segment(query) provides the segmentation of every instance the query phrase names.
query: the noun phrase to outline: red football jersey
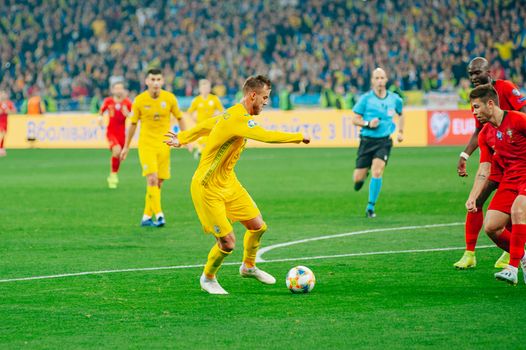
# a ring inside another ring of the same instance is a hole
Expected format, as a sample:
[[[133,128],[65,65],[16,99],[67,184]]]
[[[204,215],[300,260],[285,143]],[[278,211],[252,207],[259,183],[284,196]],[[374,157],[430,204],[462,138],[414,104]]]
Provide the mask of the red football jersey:
[[[498,155],[500,163],[504,169],[504,181],[513,183],[526,180],[526,114],[515,111],[505,111],[503,120],[500,126],[496,128],[495,137],[495,151]]]
[[[125,133],[125,125],[126,117],[123,111],[125,106],[128,113],[131,112],[132,102],[127,98],[117,103],[112,97],[107,97],[103,102],[100,113],[102,114],[107,111],[109,115],[109,123],[107,129],[107,134],[115,134],[117,135]]]
[[[499,101],[499,105],[502,110],[513,110],[517,111],[526,105],[526,97],[524,97],[514,83],[508,80],[495,80],[492,84],[498,95]],[[477,128],[482,128],[482,124],[475,118]]]
[[[480,150],[480,163],[489,162],[491,163],[495,152],[495,134],[496,130],[493,126],[488,123],[486,123],[483,127],[478,136],[478,142]]]
[[[12,101],[8,100],[5,101],[1,102],[0,103],[0,118],[6,118],[7,116],[7,111],[12,110],[14,110],[14,105]]]

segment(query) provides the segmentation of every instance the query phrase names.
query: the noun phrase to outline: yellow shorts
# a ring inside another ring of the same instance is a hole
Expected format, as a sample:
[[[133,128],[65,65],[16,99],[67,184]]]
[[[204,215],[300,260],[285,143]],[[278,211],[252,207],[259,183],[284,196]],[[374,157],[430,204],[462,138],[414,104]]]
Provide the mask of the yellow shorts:
[[[145,176],[153,173],[157,173],[159,179],[169,179],[171,174],[170,169],[170,148],[163,145],[157,149],[149,148],[143,148],[139,147],[139,157],[141,165],[142,171],[142,175]]]
[[[205,233],[210,233],[217,237],[224,237],[233,231],[232,223],[236,221],[245,221],[255,218],[260,215],[260,211],[255,203],[244,187],[237,181],[227,188],[207,187],[202,186],[199,180],[192,179],[191,192],[192,198],[196,211]]]

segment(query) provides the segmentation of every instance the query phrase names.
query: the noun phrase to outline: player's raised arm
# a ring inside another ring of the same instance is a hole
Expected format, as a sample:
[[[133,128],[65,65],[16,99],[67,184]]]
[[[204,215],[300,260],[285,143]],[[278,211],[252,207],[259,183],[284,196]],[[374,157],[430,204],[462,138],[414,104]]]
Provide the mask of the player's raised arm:
[[[240,117],[235,123],[233,132],[236,136],[240,136],[259,141],[269,143],[299,143],[303,142],[307,144],[310,142],[310,138],[305,137],[300,133],[294,133],[274,131],[267,130],[258,125],[251,117]]]
[[[168,145],[174,147],[178,147],[181,145],[187,144],[196,140],[201,137],[209,135],[211,131],[218,121],[223,116],[218,116],[216,117],[210,118],[198,124],[192,128],[182,131],[177,134],[171,132],[165,135],[168,139],[164,142]],[[176,137],[177,141],[174,139]]]

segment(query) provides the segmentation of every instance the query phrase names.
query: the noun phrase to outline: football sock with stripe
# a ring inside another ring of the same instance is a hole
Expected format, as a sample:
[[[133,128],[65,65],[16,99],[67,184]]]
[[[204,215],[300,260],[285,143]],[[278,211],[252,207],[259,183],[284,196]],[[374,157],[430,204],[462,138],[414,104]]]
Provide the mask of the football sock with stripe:
[[[510,244],[510,260],[509,265],[514,267],[518,267],[519,263],[522,258],[524,254],[524,246],[526,242],[526,224],[512,224],[512,230]]]
[[[368,203],[367,210],[371,210],[374,211],[374,207],[377,201],[382,185],[382,177],[378,178],[372,177],[370,182],[369,189],[369,198]]]
[[[228,252],[221,249],[219,247],[216,243],[211,249],[208,255],[208,259],[206,264],[204,268],[204,273],[207,278],[212,279],[214,278],[217,272],[221,266],[226,256],[230,255],[233,252]]]
[[[160,188],[157,186],[147,186],[147,197],[149,197],[149,201],[151,209],[152,210],[154,214],[158,214],[162,212],[161,205],[161,199]]]
[[[261,238],[264,233],[267,229],[267,225],[264,223],[262,227],[258,230],[246,230],[244,238],[244,246],[243,261],[246,267],[251,268],[255,266],[255,263],[257,252],[260,246]]]
[[[480,231],[482,227],[484,218],[482,208],[477,208],[477,212],[471,213],[473,212],[468,212],[466,216],[465,227],[465,234],[466,250],[470,251],[474,251]]]

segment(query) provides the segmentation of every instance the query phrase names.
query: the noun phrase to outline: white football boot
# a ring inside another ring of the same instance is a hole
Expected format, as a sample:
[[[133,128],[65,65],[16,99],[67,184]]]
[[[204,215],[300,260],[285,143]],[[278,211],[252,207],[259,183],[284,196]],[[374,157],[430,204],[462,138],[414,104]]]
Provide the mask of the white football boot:
[[[520,261],[520,265],[523,273],[524,282],[526,283],[526,253]]]
[[[240,267],[239,271],[241,276],[245,278],[254,278],[263,283],[271,285],[276,283],[276,279],[273,276],[266,272],[256,267],[249,268],[245,266],[244,262]]]
[[[203,273],[200,278],[200,285],[203,291],[205,291],[210,294],[220,295],[224,295],[229,294],[226,290],[224,290],[218,282],[216,278],[211,279],[207,278]]]
[[[518,273],[517,268],[510,265],[509,264],[506,268],[499,272],[494,275],[497,280],[505,281],[506,282],[513,285],[517,285],[518,281]]]

